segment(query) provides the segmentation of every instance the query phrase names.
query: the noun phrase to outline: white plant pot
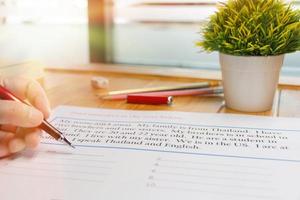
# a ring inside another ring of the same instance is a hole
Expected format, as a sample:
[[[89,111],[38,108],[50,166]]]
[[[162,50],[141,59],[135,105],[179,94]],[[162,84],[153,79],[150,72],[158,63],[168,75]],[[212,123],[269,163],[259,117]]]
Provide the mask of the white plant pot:
[[[222,77],[226,106],[232,109],[247,112],[260,112],[270,110],[272,107],[274,96],[278,83],[280,71],[284,60],[284,55],[272,56],[233,56],[220,53],[220,61],[222,73]]]

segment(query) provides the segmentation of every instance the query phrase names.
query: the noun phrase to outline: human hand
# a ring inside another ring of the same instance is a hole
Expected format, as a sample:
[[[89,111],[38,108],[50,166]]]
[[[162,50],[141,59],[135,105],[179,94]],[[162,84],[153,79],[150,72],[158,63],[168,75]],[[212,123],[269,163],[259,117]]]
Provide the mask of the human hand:
[[[20,151],[26,148],[35,148],[39,143],[41,130],[37,128],[42,122],[44,118],[48,118],[50,114],[50,107],[49,102],[44,91],[38,82],[31,80],[18,77],[14,78],[0,78],[0,84],[4,87],[11,91],[14,95],[23,100],[26,99],[34,106],[29,106],[19,102],[7,100],[0,100],[0,158]]]

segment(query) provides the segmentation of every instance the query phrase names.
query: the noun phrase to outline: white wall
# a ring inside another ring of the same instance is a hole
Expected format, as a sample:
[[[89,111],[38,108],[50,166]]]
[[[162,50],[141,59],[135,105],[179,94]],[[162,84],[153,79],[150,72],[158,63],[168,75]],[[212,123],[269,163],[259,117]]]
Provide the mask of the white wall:
[[[0,0],[0,17],[5,17],[8,24],[16,24],[25,22],[30,23],[53,24],[86,24],[88,20],[87,15],[87,0]]]

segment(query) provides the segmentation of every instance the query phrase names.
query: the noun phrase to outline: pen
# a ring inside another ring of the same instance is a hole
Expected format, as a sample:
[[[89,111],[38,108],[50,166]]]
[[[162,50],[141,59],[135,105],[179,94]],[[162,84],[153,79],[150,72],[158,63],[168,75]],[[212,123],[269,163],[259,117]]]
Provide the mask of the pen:
[[[127,103],[144,104],[160,105],[164,104],[169,105],[171,105],[173,101],[173,97],[171,96],[151,96],[136,94],[131,94],[127,96]]]
[[[54,127],[47,121],[44,119],[39,127],[51,136],[56,140],[66,144],[73,148],[75,148],[65,137],[61,132]],[[12,94],[12,93],[2,86],[0,86],[0,98],[6,100],[11,100],[23,103],[27,105],[31,106],[31,105],[21,100]]]
[[[154,92],[161,91],[180,90],[190,89],[203,88],[207,88],[217,86],[221,83],[214,81],[210,82],[206,82],[194,83],[180,85],[174,86],[165,86],[148,88],[130,89],[126,90],[116,91],[112,91],[102,97],[106,97],[114,95],[128,94],[139,93]]]
[[[136,93],[140,95],[155,96],[189,96],[204,95],[215,94],[219,94],[223,93],[223,88],[221,87],[213,87],[211,88],[202,88],[196,89],[178,90],[164,91],[156,92],[138,93]],[[129,94],[128,95],[124,94],[120,95],[115,95],[103,97],[103,99],[108,100],[121,100],[126,99]]]

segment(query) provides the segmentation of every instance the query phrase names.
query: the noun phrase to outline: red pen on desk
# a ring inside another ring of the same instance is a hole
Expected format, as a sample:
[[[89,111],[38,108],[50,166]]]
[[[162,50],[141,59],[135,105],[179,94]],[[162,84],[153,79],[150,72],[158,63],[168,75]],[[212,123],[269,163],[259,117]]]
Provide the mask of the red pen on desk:
[[[74,147],[65,137],[61,132],[51,125],[48,121],[44,120],[43,120],[42,124],[38,127],[40,128],[50,135],[56,140],[64,143],[70,146],[70,147],[74,148]],[[20,102],[30,106],[29,104],[24,101],[21,100],[15,96],[9,91],[5,88],[1,86],[0,87],[0,99],[9,100]]]
[[[133,94],[129,94],[131,95],[127,95],[127,103],[144,104],[160,105],[162,104],[171,105],[173,101],[173,97],[171,96],[151,96],[147,95]]]

